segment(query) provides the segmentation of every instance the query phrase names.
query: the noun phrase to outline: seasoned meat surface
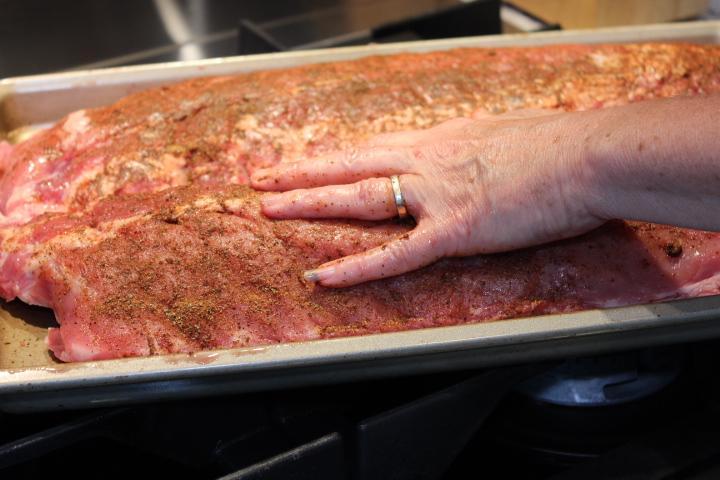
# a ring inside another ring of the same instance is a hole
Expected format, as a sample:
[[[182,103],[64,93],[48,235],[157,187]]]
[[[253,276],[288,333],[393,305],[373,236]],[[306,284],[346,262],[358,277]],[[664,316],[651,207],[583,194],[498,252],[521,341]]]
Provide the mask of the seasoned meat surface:
[[[61,327],[50,331],[47,344],[62,361],[78,361],[267,344],[479,322],[647,302],[716,293],[720,263],[720,235],[618,220],[576,239],[510,253],[443,260],[418,272],[343,289],[328,289],[303,281],[301,272],[324,261],[371,248],[409,230],[409,226],[392,222],[378,223],[337,220],[269,220],[260,213],[257,193],[245,186],[220,187],[175,187],[161,192],[107,198],[83,214],[48,214],[38,217],[4,241],[5,265],[17,270],[0,274],[24,281],[2,284],[2,295],[53,308]]]
[[[0,213],[7,217],[4,222],[22,223],[42,212],[75,210],[108,195],[148,192],[185,184],[212,185],[247,183],[249,174],[261,167],[345,148],[384,132],[427,128],[482,108],[494,114],[526,107],[573,110],[615,106],[646,99],[700,93],[720,92],[720,47],[683,44],[632,44],[628,45],[562,45],[526,48],[464,49],[433,53],[374,56],[358,60],[259,72],[230,77],[200,78],[131,95],[108,107],[74,112],[55,126],[14,148],[4,159],[0,148]]]
[[[53,308],[61,329],[50,329],[47,344],[62,361],[80,361],[284,342],[478,322],[648,302],[718,293],[719,240],[716,234],[617,220],[579,238],[516,252],[443,260],[417,272],[343,289],[326,289],[302,280],[302,272],[329,260],[374,247],[411,229],[410,225],[388,222],[270,220],[259,214],[258,194],[243,185],[255,169],[351,146],[384,132],[431,127],[443,121],[481,109],[496,113],[527,107],[574,110],[620,105],[639,100],[678,95],[720,92],[720,47],[682,44],[642,44],[490,49],[462,49],[437,53],[396,55],[226,77],[201,78],[133,95],[105,108],[74,112],[53,127],[14,147],[0,141],[0,296]]]

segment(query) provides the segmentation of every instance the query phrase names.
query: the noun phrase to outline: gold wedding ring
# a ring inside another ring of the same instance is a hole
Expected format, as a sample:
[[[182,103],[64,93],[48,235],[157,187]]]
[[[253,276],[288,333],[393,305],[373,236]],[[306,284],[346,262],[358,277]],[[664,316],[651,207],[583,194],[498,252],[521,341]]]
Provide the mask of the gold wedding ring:
[[[408,217],[407,209],[405,203],[400,184],[399,175],[392,175],[390,179],[393,191],[395,202],[397,208],[399,219],[404,219]]]

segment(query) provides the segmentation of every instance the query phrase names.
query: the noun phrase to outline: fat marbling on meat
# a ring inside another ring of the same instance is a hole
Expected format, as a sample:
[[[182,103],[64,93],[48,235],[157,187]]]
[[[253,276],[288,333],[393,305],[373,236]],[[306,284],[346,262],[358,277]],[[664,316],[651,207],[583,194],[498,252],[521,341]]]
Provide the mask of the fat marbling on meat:
[[[467,116],[479,108],[496,113],[526,107],[574,110],[621,105],[630,102],[673,95],[720,92],[720,48],[686,44],[641,44],[457,50],[424,54],[403,54],[228,77],[202,78],[134,94],[108,107],[75,112],[53,127],[14,147],[0,142],[0,296],[53,308],[61,328],[50,330],[47,343],[61,361],[78,361],[243,346],[478,322],[718,293],[718,235],[642,223],[614,221],[582,237],[518,252],[443,260],[414,273],[334,291],[303,282],[301,272],[328,260],[376,246],[410,227],[390,222],[374,224],[344,221],[270,220],[260,216],[256,193],[241,185],[256,168],[348,147],[383,132],[430,127],[453,117]]]
[[[148,192],[188,184],[205,185],[246,184],[252,171],[284,160],[293,160],[349,147],[385,132],[428,128],[455,117],[471,115],[477,108],[496,113],[523,108],[545,108],[561,110],[579,110],[621,105],[641,100],[678,95],[720,92],[720,46],[650,43],[621,45],[559,45],[539,47],[472,48],[430,53],[374,56],[357,60],[258,72],[230,77],[205,77],[133,94],[107,107],[74,112],[54,126],[4,153],[0,146],[0,223],[22,223],[43,212],[76,210],[108,195]]]
[[[1,274],[23,281],[0,285],[3,296],[53,308],[61,328],[51,329],[46,343],[62,361],[80,361],[258,345],[461,324],[648,302],[716,293],[720,268],[720,235],[635,222],[615,221],[578,238],[516,252],[442,260],[419,271],[343,289],[328,289],[303,281],[302,271],[325,261],[371,248],[409,230],[409,226],[393,222],[376,223],[338,220],[269,220],[260,213],[258,198],[261,194],[245,186],[177,187],[157,193],[107,197],[82,214],[42,214],[4,240],[2,247],[9,254],[4,266],[18,270]]]

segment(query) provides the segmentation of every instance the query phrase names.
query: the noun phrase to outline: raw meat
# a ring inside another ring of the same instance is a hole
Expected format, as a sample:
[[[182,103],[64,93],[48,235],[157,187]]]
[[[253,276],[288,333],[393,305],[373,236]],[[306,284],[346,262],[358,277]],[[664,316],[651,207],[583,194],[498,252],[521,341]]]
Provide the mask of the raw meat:
[[[618,220],[578,238],[512,253],[443,260],[418,272],[343,289],[327,289],[302,280],[302,271],[327,260],[371,248],[410,229],[407,225],[385,222],[269,220],[259,212],[258,194],[245,186],[179,187],[160,192],[104,199],[84,214],[47,214],[39,217],[2,242],[2,251],[7,252],[1,276],[16,280],[2,284],[2,295],[53,308],[61,327],[50,331],[47,344],[61,361],[80,361],[267,344],[469,323],[623,305],[718,293],[720,266],[720,235]]]
[[[55,126],[3,154],[0,146],[0,224],[22,223],[45,211],[73,211],[108,195],[148,192],[186,184],[213,185],[247,183],[249,173],[260,167],[348,147],[383,132],[430,127],[454,117],[468,116],[478,107],[495,113],[528,107],[574,110],[620,105],[639,100],[685,94],[720,92],[720,47],[683,44],[642,44],[634,45],[563,45],[528,48],[462,49],[445,52],[368,57],[360,60],[253,73],[232,77],[203,78],[134,94],[108,107],[74,112]]]
[[[0,296],[52,307],[62,328],[50,330],[47,343],[61,361],[78,361],[274,343],[466,323],[647,302],[718,293],[718,235],[618,220],[577,239],[512,253],[444,260],[415,273],[339,290],[326,289],[302,281],[301,272],[327,260],[373,247],[409,229],[403,224],[336,221],[271,221],[259,215],[256,193],[241,185],[256,168],[350,146],[383,132],[428,127],[481,108],[496,113],[528,106],[572,110],[619,105],[638,100],[684,94],[720,92],[720,48],[714,46],[646,44],[461,50],[417,55],[407,54],[227,77],[204,78],[135,94],[105,108],[75,112],[50,129],[17,146],[0,145]]]

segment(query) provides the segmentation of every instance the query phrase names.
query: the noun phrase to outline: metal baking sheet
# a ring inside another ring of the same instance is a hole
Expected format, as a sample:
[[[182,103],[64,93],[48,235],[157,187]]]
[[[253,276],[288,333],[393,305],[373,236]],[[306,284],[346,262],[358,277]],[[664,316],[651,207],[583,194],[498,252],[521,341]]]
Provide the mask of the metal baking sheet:
[[[114,405],[414,374],[445,370],[504,365],[691,341],[720,336],[720,296],[671,302],[468,325],[305,342],[152,357],[64,364],[54,361],[43,342],[48,326],[55,325],[52,311],[15,302],[0,302],[0,410],[22,412]],[[501,46],[654,41],[692,41],[698,43],[720,43],[720,21],[603,29],[493,36],[227,58],[8,79],[0,82],[0,139],[16,140],[78,109],[105,105],[136,91],[197,76],[233,74],[258,70],[357,58],[367,55],[433,51],[466,46]]]

